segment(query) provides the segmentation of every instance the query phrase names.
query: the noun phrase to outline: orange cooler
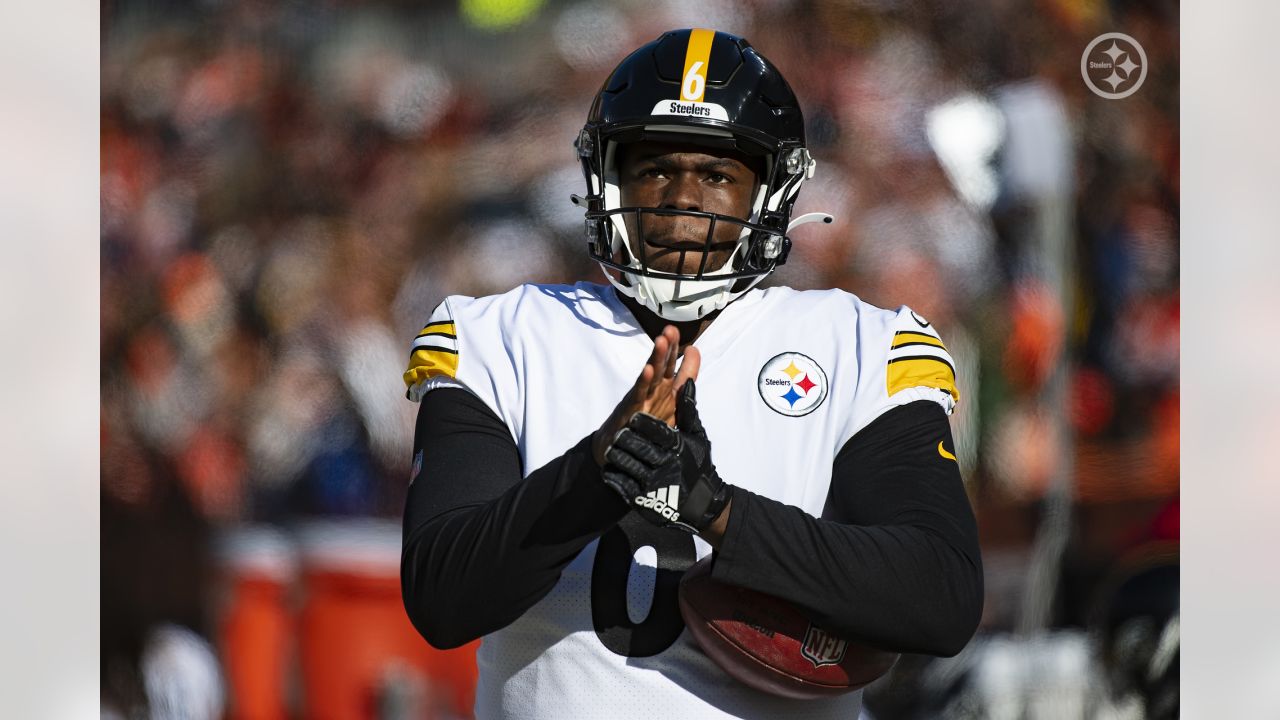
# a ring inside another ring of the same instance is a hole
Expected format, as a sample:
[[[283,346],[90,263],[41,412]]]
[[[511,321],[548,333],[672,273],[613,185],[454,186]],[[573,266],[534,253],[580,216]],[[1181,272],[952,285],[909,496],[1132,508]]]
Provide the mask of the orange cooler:
[[[294,659],[294,629],[289,597],[296,577],[296,554],[291,540],[273,527],[238,527],[219,538],[217,555],[222,577],[218,642],[228,687],[228,719],[233,720],[282,720],[289,717],[287,691],[291,667]]]
[[[358,718],[470,718],[476,680],[475,650],[479,641],[455,650],[441,652],[429,646],[413,628],[403,608],[399,580],[401,530],[398,524],[384,521],[352,520],[311,523],[303,528],[299,535],[303,569],[304,599],[299,621],[304,717],[320,720]]]

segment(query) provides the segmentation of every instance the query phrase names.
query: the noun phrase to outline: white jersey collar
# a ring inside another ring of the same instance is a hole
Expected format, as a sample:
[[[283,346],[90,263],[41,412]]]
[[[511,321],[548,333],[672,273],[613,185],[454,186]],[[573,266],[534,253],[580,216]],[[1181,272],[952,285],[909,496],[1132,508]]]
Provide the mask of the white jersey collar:
[[[693,344],[711,358],[725,351],[740,336],[745,325],[751,322],[750,308],[761,300],[765,291],[758,288],[753,288],[726,306]],[[615,320],[629,328],[641,330],[641,336],[649,340],[632,312],[621,300],[616,289],[610,285],[597,285],[602,300],[613,310]]]

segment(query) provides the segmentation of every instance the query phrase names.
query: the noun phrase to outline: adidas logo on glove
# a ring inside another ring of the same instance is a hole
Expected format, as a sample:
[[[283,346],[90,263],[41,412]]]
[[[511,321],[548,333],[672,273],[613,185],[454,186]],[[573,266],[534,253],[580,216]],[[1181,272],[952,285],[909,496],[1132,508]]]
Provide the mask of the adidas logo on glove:
[[[650,509],[659,514],[668,521],[676,521],[680,515],[678,514],[680,485],[671,485],[665,488],[661,488],[635,497],[634,502],[638,507]]]

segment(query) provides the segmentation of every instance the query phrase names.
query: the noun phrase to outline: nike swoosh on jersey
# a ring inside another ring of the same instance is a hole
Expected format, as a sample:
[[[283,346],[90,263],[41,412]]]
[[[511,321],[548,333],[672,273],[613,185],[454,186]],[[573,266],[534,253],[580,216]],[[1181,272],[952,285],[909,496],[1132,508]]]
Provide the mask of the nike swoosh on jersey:
[[[956,461],[956,456],[951,453],[946,451],[943,446],[943,441],[939,441],[937,448],[939,453],[942,458],[953,460],[951,461]]]

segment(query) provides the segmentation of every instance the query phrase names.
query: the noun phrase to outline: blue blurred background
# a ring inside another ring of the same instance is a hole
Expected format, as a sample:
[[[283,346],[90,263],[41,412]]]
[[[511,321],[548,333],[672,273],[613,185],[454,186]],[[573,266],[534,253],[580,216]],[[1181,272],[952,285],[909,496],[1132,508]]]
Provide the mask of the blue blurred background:
[[[445,294],[492,294],[521,283],[601,278],[586,254],[580,213],[567,199],[584,185],[571,144],[603,77],[629,51],[672,27],[713,27],[745,36],[780,68],[800,97],[819,174],[802,191],[797,212],[830,211],[835,226],[798,228],[790,262],[768,282],[845,289],[881,306],[911,305],[938,326],[957,360],[963,397],[952,426],[982,535],[988,599],[980,635],[957,659],[908,658],[866,693],[869,717],[1160,717],[1176,693],[1179,400],[1179,75],[1177,2],[1080,1],[739,0],[634,2],[499,0],[420,2],[105,1],[101,11],[101,321],[102,685],[104,717],[211,717],[467,717],[474,674],[473,648],[436,653],[414,634],[397,603],[398,524],[408,478],[414,410],[400,380],[410,340]],[[1096,35],[1114,30],[1143,45],[1149,73],[1137,93],[1117,101],[1095,96],[1081,78],[1081,54]]]

